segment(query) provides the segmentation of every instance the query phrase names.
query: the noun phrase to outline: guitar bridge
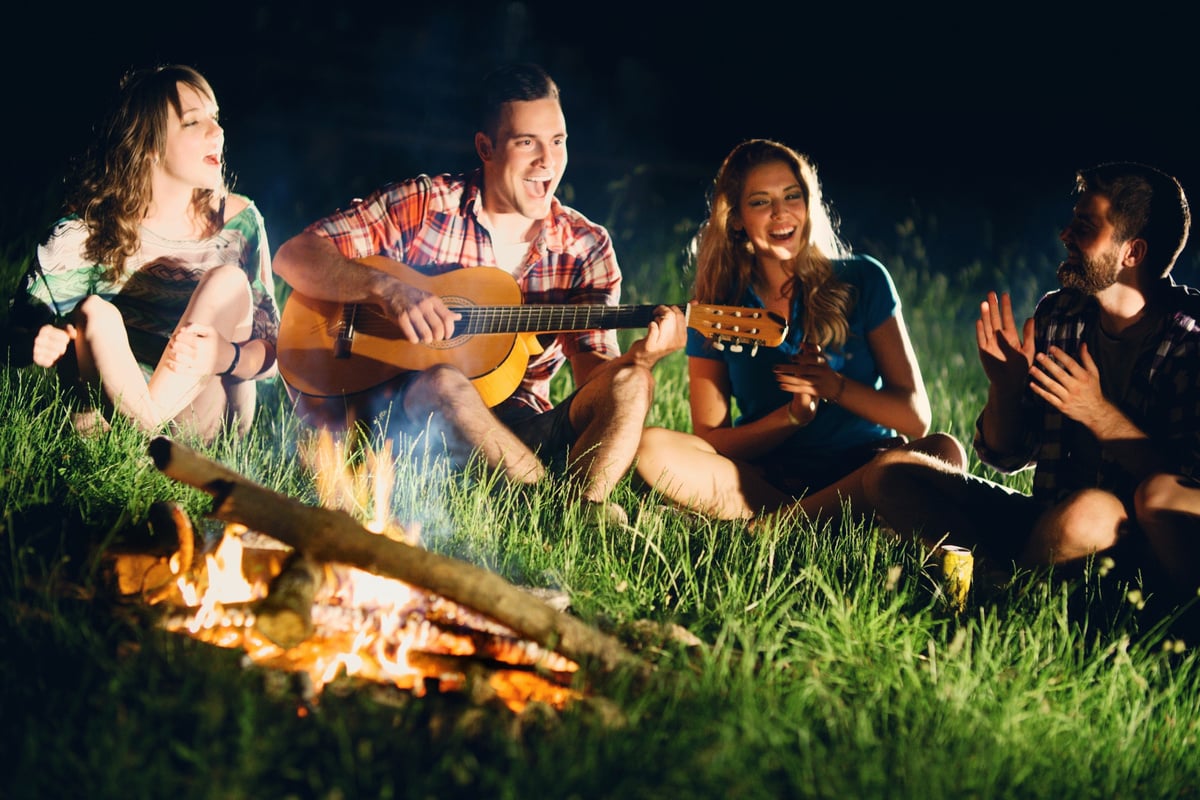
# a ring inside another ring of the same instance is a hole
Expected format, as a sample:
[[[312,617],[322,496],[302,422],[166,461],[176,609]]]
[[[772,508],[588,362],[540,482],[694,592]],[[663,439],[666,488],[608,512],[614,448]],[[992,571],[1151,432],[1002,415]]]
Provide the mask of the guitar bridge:
[[[347,306],[343,312],[341,323],[338,327],[338,332],[334,339],[333,348],[333,357],[339,359],[350,359],[355,330],[357,306]]]

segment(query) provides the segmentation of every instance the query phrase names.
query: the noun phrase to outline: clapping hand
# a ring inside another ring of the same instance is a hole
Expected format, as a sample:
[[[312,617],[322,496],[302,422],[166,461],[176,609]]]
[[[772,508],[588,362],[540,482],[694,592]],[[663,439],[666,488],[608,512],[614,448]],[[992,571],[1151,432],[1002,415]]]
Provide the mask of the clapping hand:
[[[980,359],[989,381],[997,388],[1013,393],[1025,388],[1034,360],[1034,322],[1032,318],[1026,320],[1022,331],[1018,331],[1013,314],[1011,299],[1007,292],[999,296],[994,292],[990,292],[986,301],[981,304],[980,318],[976,322],[977,342]]]
[[[1099,371],[1085,344],[1081,344],[1078,361],[1058,347],[1050,346],[1048,354],[1037,353],[1036,364],[1030,371],[1032,390],[1067,417],[1083,424],[1094,431],[1098,428],[1102,419],[1112,407],[1101,392]]]
[[[779,364],[774,367],[774,373],[781,390],[808,397],[815,404],[816,400],[822,398],[834,398],[838,396],[843,377],[829,365],[828,359],[819,345],[804,343],[798,353],[786,364]]]

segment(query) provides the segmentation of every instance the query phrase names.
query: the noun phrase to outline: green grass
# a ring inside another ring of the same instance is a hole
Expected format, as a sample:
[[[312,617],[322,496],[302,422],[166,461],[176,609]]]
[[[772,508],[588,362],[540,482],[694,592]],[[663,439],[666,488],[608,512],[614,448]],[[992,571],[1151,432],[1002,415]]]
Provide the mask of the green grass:
[[[1098,797],[1200,797],[1200,677],[1195,649],[1152,595],[1129,598],[1137,583],[1095,567],[1072,579],[1020,572],[979,576],[965,612],[953,614],[937,591],[935,567],[920,544],[890,538],[871,525],[838,530],[795,523],[751,535],[742,524],[692,521],[665,514],[626,483],[615,497],[631,511],[632,529],[585,530],[563,506],[563,487],[554,481],[521,491],[451,473],[414,450],[399,454],[395,518],[421,521],[426,546],[485,566],[518,583],[569,590],[575,615],[619,637],[657,667],[646,682],[621,675],[595,681],[589,699],[560,712],[512,714],[454,692],[421,698],[344,678],[327,687],[313,713],[301,714],[303,694],[292,676],[242,664],[241,655],[160,630],[148,610],[115,602],[96,570],[105,548],[140,532],[155,500],[180,500],[198,522],[209,509],[209,497],[160,475],[147,455],[148,437],[119,422],[104,436],[82,440],[71,433],[52,378],[41,371],[6,368],[0,376],[0,609],[0,797],[342,798],[375,797]],[[935,408],[935,427],[968,439],[986,387],[974,356],[971,320],[991,275],[967,262],[956,275],[930,268],[912,229],[900,229],[889,250],[872,248],[894,271]],[[194,447],[253,479],[311,503],[316,489],[295,456],[304,436],[277,384],[264,387],[262,411],[249,438]],[[687,427],[686,380],[682,355],[660,364],[652,424]],[[643,632],[643,622],[680,625],[701,641],[699,647]],[[1021,298],[1035,297],[1032,271],[1008,274]]]

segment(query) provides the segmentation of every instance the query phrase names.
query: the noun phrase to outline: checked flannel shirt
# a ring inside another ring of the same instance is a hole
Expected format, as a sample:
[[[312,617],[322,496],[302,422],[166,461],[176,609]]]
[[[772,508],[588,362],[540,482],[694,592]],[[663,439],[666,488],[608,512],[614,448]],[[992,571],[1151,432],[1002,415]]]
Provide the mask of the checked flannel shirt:
[[[1168,470],[1195,479],[1200,469],[1200,291],[1174,283],[1169,277],[1162,279],[1167,318],[1158,346],[1143,354],[1134,367],[1124,398],[1110,398],[1168,459]],[[1072,453],[1064,452],[1064,426],[1076,424],[1027,389],[1025,393],[1026,429],[1025,448],[1019,452],[1004,454],[992,451],[982,439],[981,417],[977,419],[974,446],[982,461],[1003,473],[1015,473],[1036,464],[1033,486],[1034,500],[1045,507],[1058,502],[1074,491],[1089,487],[1064,485],[1065,463]],[[1091,327],[1098,324],[1099,307],[1094,298],[1072,290],[1057,290],[1044,295],[1035,312],[1036,351],[1044,353],[1054,344],[1075,358]],[[1105,489],[1128,501],[1140,477],[1129,473],[1107,450],[1102,448],[1091,487]]]
[[[330,238],[344,256],[355,260],[376,254],[401,262],[427,275],[439,275],[455,269],[496,265],[490,234],[478,219],[482,196],[482,169],[461,175],[421,175],[406,181],[387,184],[362,200],[307,227],[306,231]],[[618,305],[620,293],[621,274],[608,231],[553,198],[551,211],[532,247],[527,261],[515,274],[525,304],[554,304],[577,303]],[[541,412],[550,409],[549,382],[567,358],[582,352],[596,352],[606,356],[620,355],[615,330],[559,333],[549,345],[542,336],[544,351],[531,357],[523,381],[508,402],[519,402]]]

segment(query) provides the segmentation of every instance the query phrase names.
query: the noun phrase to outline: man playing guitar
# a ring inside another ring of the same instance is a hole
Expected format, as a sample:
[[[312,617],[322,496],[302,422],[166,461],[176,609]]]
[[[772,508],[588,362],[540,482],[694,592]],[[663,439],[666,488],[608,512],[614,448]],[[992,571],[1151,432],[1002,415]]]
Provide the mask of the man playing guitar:
[[[567,165],[566,126],[556,83],[539,67],[521,63],[494,71],[484,81],[481,127],[474,140],[482,166],[470,174],[426,176],[386,185],[350,208],[321,219],[279,247],[273,269],[298,294],[321,301],[367,307],[393,324],[399,340],[433,346],[454,339],[461,317],[443,297],[367,260],[383,257],[430,277],[461,269],[463,281],[471,282],[472,267],[497,267],[512,274],[526,303],[617,304],[622,278],[608,232],[553,197]],[[632,463],[653,397],[652,366],[685,344],[687,325],[680,308],[657,306],[643,336],[621,354],[614,329],[561,332],[530,358],[514,392],[491,406],[460,368],[445,363],[403,372],[367,390],[323,398],[302,397],[311,420],[322,426],[340,426],[387,414],[392,428],[420,431],[432,423],[459,462],[476,453],[512,481],[533,483],[550,467],[568,470],[591,518],[621,521],[624,511],[608,503],[608,495]],[[577,390],[556,407],[549,400],[550,378],[569,360]]]

